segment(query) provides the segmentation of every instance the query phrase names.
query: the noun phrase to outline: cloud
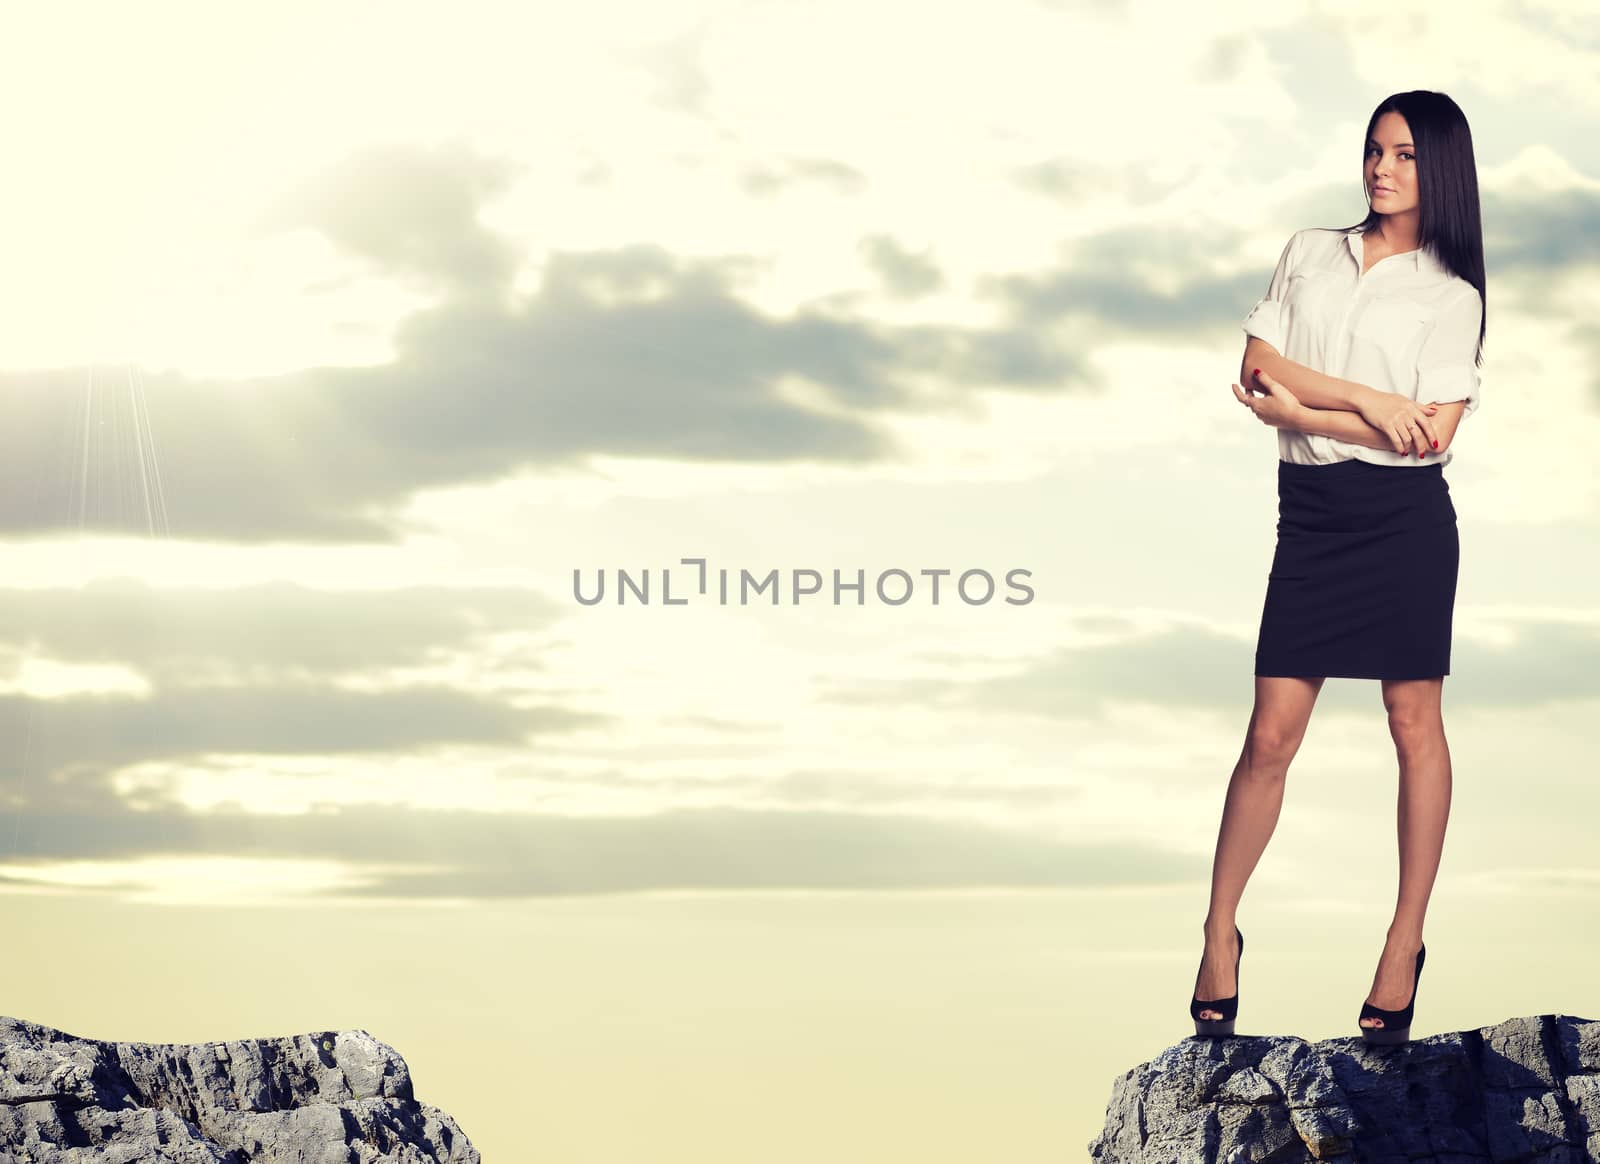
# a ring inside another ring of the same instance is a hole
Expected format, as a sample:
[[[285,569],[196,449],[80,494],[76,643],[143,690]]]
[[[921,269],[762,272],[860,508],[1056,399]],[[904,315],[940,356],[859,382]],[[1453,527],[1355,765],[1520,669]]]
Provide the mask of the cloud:
[[[690,461],[875,463],[902,453],[886,424],[892,413],[963,408],[975,384],[1057,394],[1097,388],[1082,350],[1116,335],[1201,343],[1235,330],[1247,306],[1262,293],[1275,253],[1239,263],[1244,235],[1207,224],[1143,222],[1085,234],[1054,267],[979,278],[974,293],[996,305],[993,324],[878,323],[847,294],[776,317],[755,309],[739,292],[753,259],[679,257],[654,244],[546,255],[540,287],[520,299],[512,284],[521,256],[479,220],[484,202],[508,186],[516,167],[460,146],[391,146],[360,151],[273,203],[256,224],[261,232],[313,229],[389,278],[432,288],[437,302],[400,323],[388,365],[304,369],[276,377],[200,382],[174,372],[113,376],[60,369],[0,375],[0,536],[73,529],[153,532],[158,512],[172,536],[238,542],[393,542],[400,534],[398,510],[417,490],[494,481],[525,470],[577,467],[596,455]],[[1600,230],[1600,199],[1587,190],[1486,198],[1491,269],[1546,269],[1592,256]],[[898,297],[937,287],[943,272],[880,234],[865,237],[864,258]],[[1072,181],[1056,169],[1019,178],[1032,187]],[[1330,185],[1306,196],[1332,205],[1349,202]],[[807,161],[804,173],[841,174],[841,168]]]
[[[929,677],[835,684],[821,698],[850,705],[899,704],[961,708],[1052,718],[1097,715],[1107,702],[1134,702],[1185,709],[1248,710],[1254,700],[1254,634],[1247,639],[1184,621],[1153,631],[1047,653],[1005,675],[975,679]],[[1503,646],[1456,632],[1452,648],[1451,674],[1444,682],[1448,707],[1537,707],[1566,701],[1600,699],[1600,626],[1588,621],[1523,616],[1503,623],[1510,640]],[[1379,681],[1337,678],[1324,683],[1317,708],[1356,712],[1382,710]]]
[[[910,299],[941,289],[945,283],[944,275],[930,254],[913,251],[901,245],[892,235],[876,234],[861,239],[856,245],[865,262],[873,269],[888,292],[899,298]]]
[[[867,176],[854,166],[831,158],[788,158],[778,161],[751,162],[745,165],[741,171],[740,188],[754,197],[769,197],[804,184],[816,183],[842,194],[853,194],[863,192],[869,185]]]
[[[1078,241],[1067,261],[1056,268],[1028,274],[994,277],[984,281],[983,292],[1000,300],[1010,316],[1034,331],[1071,316],[1103,333],[1146,334],[1159,331],[1175,339],[1186,332],[1196,337],[1237,325],[1252,302],[1263,294],[1276,254],[1263,271],[1252,269],[1229,275],[1202,274],[1181,280],[1164,289],[1161,283],[1178,270],[1206,272],[1238,249],[1238,241],[1206,236],[1187,228],[1143,226],[1107,230]]]
[[[0,695],[0,720],[9,739],[26,743],[7,763],[49,774],[83,762],[120,765],[223,753],[326,755],[350,752],[407,751],[453,743],[521,747],[538,733],[560,733],[605,722],[604,716],[553,706],[522,708],[492,697],[436,685],[417,685],[381,692],[346,691],[321,685],[285,686],[254,684],[246,686],[164,689],[149,697],[87,696],[45,700]]]
[[[731,808],[690,809],[627,817],[423,810],[386,805],[365,805],[299,815],[262,815],[225,809],[198,814],[164,802],[132,812],[111,789],[105,775],[80,773],[57,783],[50,802],[31,804],[17,821],[12,883],[25,884],[27,865],[76,860],[131,860],[150,855],[333,860],[374,867],[369,885],[346,893],[357,897],[490,898],[617,893],[675,889],[899,889],[1156,885],[1204,879],[1205,858],[1138,844],[1104,844],[976,823],[889,812],[767,811]]]
[[[504,648],[490,640],[506,632],[535,633],[554,619],[553,604],[530,590],[426,587],[367,592],[322,592],[283,582],[221,590],[162,590],[123,580],[102,580],[78,590],[0,591],[0,632],[19,690],[27,690],[27,663],[123,668],[148,689],[147,695],[80,691],[52,699],[0,694],[4,738],[27,743],[6,758],[47,773],[78,763],[117,765],[218,753],[307,754],[400,750],[460,743],[517,747],[539,733],[566,731],[604,721],[605,717],[561,706],[524,706],[528,672],[543,671],[545,664],[525,647]],[[426,671],[469,656],[478,690],[426,676]],[[421,679],[398,674],[409,667],[425,674]]]
[[[479,648],[488,636],[508,631],[537,631],[566,613],[557,604],[527,588],[415,586],[381,590],[320,590],[284,581],[221,589],[162,589],[129,579],[101,578],[78,589],[0,589],[0,647],[71,663],[115,663],[125,665],[161,684],[190,686],[209,677],[234,682],[245,676],[297,679],[423,665]]]
[[[676,261],[656,247],[644,246],[610,254],[553,256],[537,298],[513,314],[478,299],[453,302],[408,320],[397,337],[398,359],[382,367],[318,369],[256,382],[195,383],[173,373],[151,378],[144,390],[172,535],[229,541],[390,541],[396,536],[390,511],[418,489],[496,480],[526,467],[574,464],[593,453],[725,461],[868,461],[887,454],[891,443],[873,424],[873,413],[910,402],[903,375],[911,365],[959,358],[959,341],[932,333],[914,355],[896,352],[888,336],[866,324],[806,312],[786,320],[767,319],[735,298],[714,265]],[[59,374],[0,377],[0,532],[17,534],[59,529],[142,530],[141,481],[134,468],[137,432],[84,456],[83,432],[127,388],[109,383],[91,391]],[[793,375],[823,386],[840,405],[826,416],[788,400],[779,389]]]
[[[271,201],[252,223],[256,235],[269,235],[312,225],[345,254],[369,261],[387,275],[414,278],[455,297],[474,298],[505,293],[515,272],[515,253],[478,220],[483,203],[508,189],[525,166],[502,157],[485,156],[463,142],[438,144],[374,144],[355,150]]]
[[[895,408],[960,406],[962,384],[999,378],[1041,387],[1069,388],[1081,364],[1030,327],[985,331],[926,325],[889,328],[809,310],[773,320],[737,299],[723,264],[678,260],[652,245],[605,254],[553,256],[537,296],[515,313],[472,298],[413,316],[399,330],[395,363],[378,367],[318,369],[261,381],[198,383],[170,373],[147,381],[145,395],[171,535],[230,541],[387,541],[395,538],[392,513],[415,489],[492,481],[526,468],[574,465],[594,454],[730,462],[832,461],[870,463],[896,451],[876,418]],[[99,440],[86,457],[83,433],[98,417],[112,415],[128,386],[107,382],[90,389],[60,373],[0,378],[0,531],[15,534],[67,529],[143,531],[145,482],[134,467],[140,434],[126,420],[122,442]],[[793,376],[819,387],[834,405],[826,414],[799,404],[780,389]],[[941,399],[918,400],[910,383],[929,375],[949,387]]]
[[[1490,192],[1482,196],[1487,250],[1492,252],[1491,283],[1493,273],[1540,273],[1600,262],[1600,189],[1584,188],[1522,194],[1512,197]]]
[[[307,369],[271,378],[200,383],[173,372],[117,376],[60,369],[0,376],[0,533],[29,534],[66,529],[154,532],[153,513],[178,537],[230,541],[384,542],[396,538],[395,510],[416,490],[495,480],[527,468],[572,466],[595,454],[709,461],[878,461],[897,453],[879,418],[896,409],[959,408],[974,381],[1066,392],[1086,387],[1081,360],[1045,334],[1044,315],[1066,307],[1145,328],[1233,317],[1227,298],[1245,300],[1244,284],[1200,285],[1175,298],[1151,294],[1126,270],[1133,234],[1091,243],[1076,271],[1017,285],[1012,304],[1026,309],[1013,322],[977,329],[932,324],[882,325],[824,306],[773,318],[754,309],[737,294],[746,261],[680,258],[647,243],[606,252],[549,254],[538,291],[515,303],[509,287],[516,253],[478,222],[478,203],[508,181],[509,168],[461,149],[389,148],[362,152],[279,200],[260,219],[259,230],[313,229],[398,281],[420,281],[439,290],[439,304],[405,319],[395,337],[396,359],[385,366]],[[913,270],[880,240],[872,259],[903,290],[926,284],[933,272]],[[783,390],[791,378],[811,383],[831,401],[824,413]]]

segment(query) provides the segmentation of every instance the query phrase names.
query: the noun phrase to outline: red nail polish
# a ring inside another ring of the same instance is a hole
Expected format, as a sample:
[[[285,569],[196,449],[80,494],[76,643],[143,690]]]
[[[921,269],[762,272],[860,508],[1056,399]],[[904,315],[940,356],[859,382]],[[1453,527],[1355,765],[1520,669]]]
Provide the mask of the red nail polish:
[[[1438,443],[1435,439],[1432,443],[1434,449],[1438,449]]]
[[[1256,376],[1260,375],[1260,368],[1256,368],[1252,370],[1252,374]]]

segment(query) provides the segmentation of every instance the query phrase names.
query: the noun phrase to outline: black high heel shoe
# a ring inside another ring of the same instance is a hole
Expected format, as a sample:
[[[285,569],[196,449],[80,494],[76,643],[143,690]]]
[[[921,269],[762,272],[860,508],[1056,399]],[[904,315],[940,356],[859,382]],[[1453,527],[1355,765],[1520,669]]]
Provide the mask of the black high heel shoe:
[[[1243,937],[1236,924],[1235,930],[1237,938],[1238,954],[1236,961],[1236,992],[1225,999],[1202,1000],[1197,997],[1198,981],[1195,995],[1191,1003],[1190,1012],[1195,1024],[1196,1036],[1231,1036],[1234,1032],[1239,995],[1237,990],[1238,972],[1244,946]],[[1204,1010],[1210,1010],[1222,1014],[1222,1019],[1202,1019],[1199,1014]]]
[[[1426,943],[1422,943],[1416,955],[1412,997],[1402,1010],[1387,1010],[1368,1003],[1363,1004],[1358,1020],[1374,1017],[1383,1019],[1383,1027],[1360,1027],[1361,1034],[1368,1044],[1389,1045],[1407,1043],[1409,1039],[1415,1001],[1425,957]]]

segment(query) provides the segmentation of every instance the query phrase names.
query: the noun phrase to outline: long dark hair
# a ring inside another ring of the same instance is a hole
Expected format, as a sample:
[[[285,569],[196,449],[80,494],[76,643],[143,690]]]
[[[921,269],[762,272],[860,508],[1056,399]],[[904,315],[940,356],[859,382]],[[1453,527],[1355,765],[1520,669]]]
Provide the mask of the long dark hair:
[[[1370,117],[1362,143],[1363,159],[1379,118],[1386,112],[1397,112],[1409,125],[1417,168],[1419,246],[1428,247],[1443,266],[1476,288],[1484,304],[1476,363],[1481,365],[1483,340],[1486,333],[1487,303],[1480,206],[1475,158],[1469,125],[1459,106],[1446,94],[1425,89],[1393,94],[1378,105]],[[1370,207],[1365,220],[1347,229],[1366,229],[1376,224],[1381,215]]]

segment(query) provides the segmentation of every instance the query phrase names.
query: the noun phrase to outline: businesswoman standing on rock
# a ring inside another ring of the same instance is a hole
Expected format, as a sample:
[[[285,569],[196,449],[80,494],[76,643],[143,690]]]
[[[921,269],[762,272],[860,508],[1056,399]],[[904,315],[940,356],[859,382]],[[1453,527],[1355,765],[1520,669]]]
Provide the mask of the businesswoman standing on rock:
[[[1236,907],[1279,818],[1286,776],[1326,677],[1378,679],[1399,761],[1399,888],[1396,909],[1357,1025],[1369,1043],[1407,1042],[1424,957],[1423,922],[1442,851],[1453,782],[1441,711],[1443,677],[1448,676],[1459,550],[1456,516],[1443,473],[1458,425],[1479,406],[1485,282],[1478,190],[1470,130],[1460,108],[1446,95],[1419,89],[1388,97],[1369,118],[1362,171],[1370,212],[1356,227],[1301,229],[1285,245],[1266,294],[1243,320],[1248,339],[1235,397],[1278,434],[1279,523],[1255,655],[1255,703],[1243,750],[1228,788],[1215,856],[1204,949],[1190,1008],[1198,1036],[1233,1034],[1244,937],[1236,924]]]

